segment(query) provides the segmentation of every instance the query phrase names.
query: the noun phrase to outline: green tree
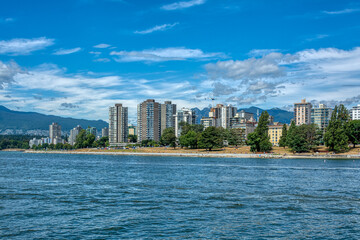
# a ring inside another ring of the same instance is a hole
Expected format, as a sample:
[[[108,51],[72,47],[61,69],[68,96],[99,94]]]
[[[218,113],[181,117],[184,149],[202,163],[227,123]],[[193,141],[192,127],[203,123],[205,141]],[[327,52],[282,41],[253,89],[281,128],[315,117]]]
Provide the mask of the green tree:
[[[214,148],[217,147],[222,147],[223,145],[223,137],[220,129],[217,128],[212,126],[205,129],[200,135],[199,139],[198,144],[200,148],[204,148],[210,151]]]
[[[312,150],[316,149],[319,144],[319,131],[316,125],[314,124],[308,125],[304,124],[304,125],[297,126],[293,126],[291,130],[291,137],[289,137],[290,130],[289,129],[288,135],[288,139],[287,143],[291,150],[295,152],[308,152]]]
[[[237,146],[242,145],[245,143],[245,130],[240,128],[235,128],[237,129],[226,129],[225,132],[225,138],[228,142],[229,145]]]
[[[349,140],[347,128],[347,123],[349,119],[349,116],[346,108],[342,104],[339,106],[335,106],[334,110],[332,114],[331,119],[327,128],[326,131],[324,138],[325,144],[329,149],[330,151],[339,152],[344,152],[348,150],[349,148],[348,144]]]
[[[96,147],[101,147],[99,148],[107,147],[109,142],[109,137],[103,137],[101,138],[94,143],[95,146],[96,144]]]
[[[195,131],[191,130],[184,135],[180,136],[179,141],[181,146],[185,147],[189,147],[193,149],[197,148],[198,146],[198,141],[200,133],[196,133]]]
[[[284,124],[282,130],[282,135],[279,140],[279,145],[280,147],[284,147],[284,148],[288,145],[286,144],[287,134],[287,126],[288,125]]]
[[[137,135],[130,135],[128,136],[129,142],[133,143],[136,143],[137,141]]]
[[[293,133],[296,127],[295,121],[291,121],[291,123],[288,132],[287,130],[286,142],[286,146],[290,146],[291,141],[293,141],[294,135]]]
[[[355,145],[360,143],[360,120],[351,120],[353,121],[349,121],[347,125],[347,133],[349,140],[353,145],[353,148],[355,148]]]
[[[269,114],[265,110],[261,115],[259,119],[258,125],[254,132],[249,134],[248,135],[248,140],[247,144],[250,145],[250,150],[253,152],[267,152],[271,150],[272,149],[272,145],[268,134]]]
[[[168,145],[175,148],[176,146],[176,142],[175,129],[173,128],[166,128],[163,132],[161,138],[160,143],[164,145]]]
[[[95,136],[93,134],[87,133],[85,129],[82,129],[77,136],[75,142],[75,148],[83,148],[92,147],[97,144],[94,144],[95,140]]]

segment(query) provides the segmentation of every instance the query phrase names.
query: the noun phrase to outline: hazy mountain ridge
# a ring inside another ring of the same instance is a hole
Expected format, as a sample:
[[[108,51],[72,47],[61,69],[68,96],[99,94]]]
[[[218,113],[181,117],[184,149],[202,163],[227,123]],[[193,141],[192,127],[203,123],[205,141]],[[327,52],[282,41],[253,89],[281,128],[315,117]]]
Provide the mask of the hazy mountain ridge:
[[[34,112],[28,112],[14,111],[0,105],[0,132],[7,130],[17,130],[18,134],[21,131],[25,133],[34,130],[45,131],[49,130],[49,125],[53,122],[57,122],[62,126],[62,130],[67,132],[71,129],[78,125],[83,126],[81,127],[86,128],[89,126],[96,127],[98,131],[104,127],[108,127],[108,123],[104,121],[100,120],[90,120],[82,119],[68,118],[51,115],[47,115]]]

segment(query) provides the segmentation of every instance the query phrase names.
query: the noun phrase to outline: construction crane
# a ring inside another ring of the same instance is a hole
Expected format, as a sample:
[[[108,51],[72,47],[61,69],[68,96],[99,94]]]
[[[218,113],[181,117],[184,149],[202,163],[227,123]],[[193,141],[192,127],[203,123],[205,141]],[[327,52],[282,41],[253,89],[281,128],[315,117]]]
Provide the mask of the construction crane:
[[[214,101],[217,100],[213,97],[208,97],[204,99],[207,100],[211,100],[212,102],[212,109],[214,106]]]

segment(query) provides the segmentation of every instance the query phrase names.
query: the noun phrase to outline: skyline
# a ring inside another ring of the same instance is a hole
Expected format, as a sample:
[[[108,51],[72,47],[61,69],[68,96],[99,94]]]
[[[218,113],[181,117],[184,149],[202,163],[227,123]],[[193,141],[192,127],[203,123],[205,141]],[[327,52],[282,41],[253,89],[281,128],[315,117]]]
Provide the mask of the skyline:
[[[360,46],[358,38],[360,34],[360,4],[355,1],[280,1],[270,3],[265,1],[200,0],[174,1],[83,0],[54,2],[13,0],[5,1],[0,11],[0,104],[21,111],[31,111],[68,117],[108,120],[108,108],[117,102],[129,107],[129,122],[135,122],[137,104],[147,99],[155,99],[160,102],[170,100],[180,107],[207,107],[211,102],[210,97],[216,97],[216,102],[230,104],[240,107],[257,106],[261,108],[278,107],[288,109],[303,98],[314,103],[322,101],[330,106],[343,102],[349,107],[359,104]]]

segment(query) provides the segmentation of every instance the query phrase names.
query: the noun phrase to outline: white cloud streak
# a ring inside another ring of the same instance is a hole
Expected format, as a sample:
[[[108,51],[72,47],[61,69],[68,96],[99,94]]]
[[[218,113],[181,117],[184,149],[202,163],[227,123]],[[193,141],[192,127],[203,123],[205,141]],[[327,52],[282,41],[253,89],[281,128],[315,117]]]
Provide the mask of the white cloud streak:
[[[103,43],[99,44],[96,45],[92,47],[96,48],[101,48],[102,49],[111,47],[111,45]]]
[[[199,49],[189,49],[182,47],[178,47],[174,48],[151,49],[140,51],[114,51],[109,54],[117,57],[114,59],[119,62],[135,62],[139,61],[150,62],[176,61],[180,61],[192,59],[197,59],[199,60],[204,59],[219,58],[225,55],[221,53],[205,53]]]
[[[53,55],[67,55],[72,54],[78,52],[82,50],[80,47],[76,47],[78,48],[66,49],[59,49],[54,52]]]
[[[183,1],[177,2],[170,4],[165,5],[161,7],[161,9],[166,10],[176,10],[183,9],[195,6],[204,4],[207,1],[205,0],[193,0],[189,1]]]
[[[338,15],[351,13],[360,11],[360,9],[342,9],[344,10],[334,11],[323,11],[323,13],[330,15]]]
[[[37,51],[45,48],[54,44],[54,39],[50,39],[43,37],[40,38],[26,39],[17,38],[19,39],[4,40],[0,41],[0,54],[5,55],[27,55],[35,51]]]
[[[140,31],[136,31],[133,33],[138,34],[147,34],[159,31],[165,31],[171,29],[180,23],[176,22],[176,23],[170,24],[157,25],[149,29]]]

